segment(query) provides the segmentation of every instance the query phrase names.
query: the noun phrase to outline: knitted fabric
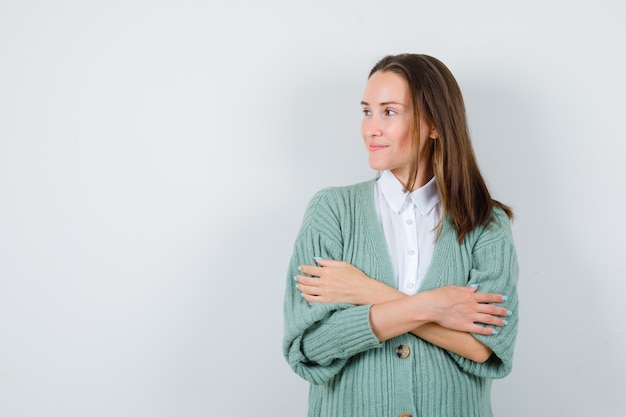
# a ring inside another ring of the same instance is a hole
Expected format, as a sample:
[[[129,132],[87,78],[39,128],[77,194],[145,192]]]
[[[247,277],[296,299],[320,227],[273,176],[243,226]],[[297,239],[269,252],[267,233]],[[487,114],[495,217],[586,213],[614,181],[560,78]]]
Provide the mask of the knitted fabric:
[[[490,401],[491,379],[504,377],[511,372],[514,345],[518,324],[518,300],[516,287],[518,267],[508,218],[502,210],[495,208],[490,223],[472,230],[460,245],[451,220],[445,217],[432,260],[420,291],[426,291],[448,285],[479,284],[479,291],[508,295],[508,299],[503,305],[513,312],[496,336],[473,335],[495,353],[484,363],[477,363],[429,343],[411,334],[405,334],[381,343],[373,333],[369,319],[370,305],[308,303],[296,288],[293,277],[298,274],[298,265],[313,265],[315,256],[349,262],[369,276],[395,287],[395,280],[382,229],[378,221],[374,201],[373,180],[346,187],[328,188],[316,194],[307,208],[288,269],[284,308],[284,329],[283,352],[287,361],[295,372],[310,383],[309,416],[334,417],[344,416],[373,417],[398,416],[405,412],[414,417],[492,417]],[[404,345],[410,349],[409,357],[402,359],[396,353],[396,347]]]

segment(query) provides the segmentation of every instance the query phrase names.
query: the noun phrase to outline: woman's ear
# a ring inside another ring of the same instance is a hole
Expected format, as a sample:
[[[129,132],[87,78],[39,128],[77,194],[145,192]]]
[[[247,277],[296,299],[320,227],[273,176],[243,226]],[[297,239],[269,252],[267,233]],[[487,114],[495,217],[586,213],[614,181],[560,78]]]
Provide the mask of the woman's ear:
[[[431,126],[430,132],[429,134],[429,138],[434,140],[439,138],[439,134],[437,130],[434,126]]]

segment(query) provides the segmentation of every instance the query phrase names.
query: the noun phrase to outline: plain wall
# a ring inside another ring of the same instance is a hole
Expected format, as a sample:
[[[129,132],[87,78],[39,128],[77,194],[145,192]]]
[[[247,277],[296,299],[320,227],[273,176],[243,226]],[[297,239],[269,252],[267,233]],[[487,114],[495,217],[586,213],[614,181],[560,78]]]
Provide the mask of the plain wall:
[[[441,58],[457,77],[465,95],[476,154],[494,195],[517,210],[514,230],[520,263],[521,324],[512,375],[493,384],[493,409],[498,416],[626,416],[626,269],[624,259],[626,228],[626,130],[624,126],[626,6],[620,1],[498,1],[384,2],[363,0],[302,2],[274,1],[5,1],[0,2],[0,413],[2,417],[305,415],[308,386],[287,367],[281,353],[283,292],[287,262],[307,202],[319,188],[368,180],[376,174],[368,168],[359,132],[361,95],[370,66],[387,53],[422,52]]]

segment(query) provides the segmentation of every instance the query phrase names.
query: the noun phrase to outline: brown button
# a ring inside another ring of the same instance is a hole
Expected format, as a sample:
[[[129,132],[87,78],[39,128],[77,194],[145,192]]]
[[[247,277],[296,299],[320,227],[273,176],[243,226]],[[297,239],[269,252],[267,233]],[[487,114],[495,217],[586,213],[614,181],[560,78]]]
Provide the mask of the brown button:
[[[396,353],[398,357],[402,359],[406,359],[410,354],[410,349],[407,345],[401,345],[396,348]],[[409,415],[405,413],[405,414],[400,415],[402,416]]]
[[[411,414],[407,413],[402,413],[398,416],[401,417],[411,417]]]

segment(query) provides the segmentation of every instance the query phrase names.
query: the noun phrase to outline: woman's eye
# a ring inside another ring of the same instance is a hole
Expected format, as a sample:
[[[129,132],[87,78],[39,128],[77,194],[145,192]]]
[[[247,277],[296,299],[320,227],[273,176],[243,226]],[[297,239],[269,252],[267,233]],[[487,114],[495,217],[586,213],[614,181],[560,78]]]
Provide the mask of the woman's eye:
[[[387,109],[386,111],[385,109],[385,115],[388,116],[393,116],[397,114],[397,112],[391,109]]]
[[[372,113],[370,109],[364,109],[362,110],[364,115],[365,116],[370,116]]]

